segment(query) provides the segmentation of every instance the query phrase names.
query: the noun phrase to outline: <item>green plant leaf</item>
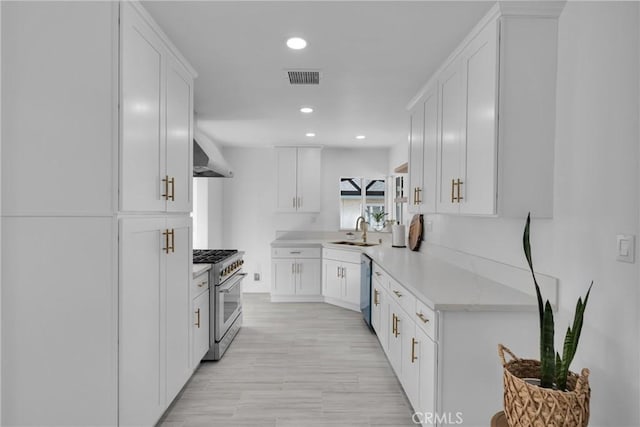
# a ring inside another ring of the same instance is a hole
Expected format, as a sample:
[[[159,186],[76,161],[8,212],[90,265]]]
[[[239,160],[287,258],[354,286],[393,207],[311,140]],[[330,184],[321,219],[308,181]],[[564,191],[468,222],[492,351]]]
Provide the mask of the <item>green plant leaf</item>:
[[[565,387],[561,388],[558,382],[557,377],[558,373],[563,371],[563,360],[558,352],[556,352],[555,370],[556,374],[556,384],[558,388],[558,389],[563,390],[564,388]]]
[[[555,379],[555,359],[556,353],[554,349],[554,323],[553,312],[549,301],[546,301],[543,317],[542,347],[541,368],[541,386],[547,388],[551,388]]]
[[[539,316],[540,340],[540,357],[542,360],[544,351],[543,344],[543,324],[544,310],[543,301],[540,289],[535,276],[532,260],[530,244],[530,213],[528,213],[526,221],[523,236],[523,247],[525,254],[533,279],[536,291],[537,300],[538,304]]]

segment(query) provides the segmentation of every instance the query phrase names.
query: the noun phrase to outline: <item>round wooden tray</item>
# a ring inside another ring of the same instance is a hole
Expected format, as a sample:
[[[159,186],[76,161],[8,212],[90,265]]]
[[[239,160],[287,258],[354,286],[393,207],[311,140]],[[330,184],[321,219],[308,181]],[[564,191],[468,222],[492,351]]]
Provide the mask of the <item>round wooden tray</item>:
[[[423,214],[415,214],[412,219],[409,227],[408,246],[413,251],[418,251],[420,247],[422,241],[423,235]]]

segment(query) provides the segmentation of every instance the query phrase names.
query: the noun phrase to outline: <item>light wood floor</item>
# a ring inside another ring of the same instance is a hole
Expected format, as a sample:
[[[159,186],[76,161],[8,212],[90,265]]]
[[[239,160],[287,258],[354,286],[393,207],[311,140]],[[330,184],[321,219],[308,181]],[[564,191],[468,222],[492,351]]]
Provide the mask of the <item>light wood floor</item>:
[[[182,394],[161,423],[162,427],[229,426],[275,427],[328,426],[362,427],[367,426],[416,426],[411,420],[412,410],[375,336],[366,327],[359,313],[321,303],[270,303],[268,294],[244,294],[244,326],[220,362],[203,362]]]

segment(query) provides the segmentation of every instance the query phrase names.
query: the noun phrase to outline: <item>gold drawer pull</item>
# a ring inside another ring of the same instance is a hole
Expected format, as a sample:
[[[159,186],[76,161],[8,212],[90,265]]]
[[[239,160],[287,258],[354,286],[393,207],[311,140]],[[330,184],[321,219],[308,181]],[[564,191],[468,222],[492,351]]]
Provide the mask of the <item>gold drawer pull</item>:
[[[199,307],[195,313],[197,317],[197,319],[195,325],[198,328],[200,328],[200,309]]]
[[[207,282],[205,281],[204,281],[200,283],[196,286],[200,287],[200,288],[205,286],[206,284],[207,286]]]
[[[415,340],[416,339],[412,337],[411,356],[411,363],[413,363],[418,359],[416,355],[415,354],[415,344],[418,342]]]
[[[428,320],[422,313],[416,313],[416,316],[425,323],[429,322],[429,318]]]
[[[464,182],[459,179],[457,179],[457,184],[456,182],[457,188],[457,196],[456,200],[457,200],[459,204],[462,199],[463,201],[463,198],[460,193],[461,192],[460,188],[463,183]]]
[[[379,305],[379,293],[377,289],[374,289],[374,305]]]
[[[379,277],[383,275],[379,272],[377,271],[376,271],[375,274]]]
[[[398,323],[400,322],[400,318],[397,316],[395,316],[395,337],[397,338],[400,334],[400,333],[398,329]]]
[[[394,290],[393,293],[399,298],[403,296],[402,293],[398,292],[400,291]]]

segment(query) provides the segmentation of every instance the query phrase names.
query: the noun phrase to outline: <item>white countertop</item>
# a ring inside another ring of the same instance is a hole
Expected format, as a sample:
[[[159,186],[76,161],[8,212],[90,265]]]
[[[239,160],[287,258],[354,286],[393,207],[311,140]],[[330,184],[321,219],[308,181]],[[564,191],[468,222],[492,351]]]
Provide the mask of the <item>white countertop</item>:
[[[272,247],[322,247],[363,252],[372,258],[378,265],[422,302],[434,310],[453,311],[537,311],[537,301],[535,297],[464,269],[431,255],[412,251],[407,248],[391,248],[388,243],[377,246],[363,247],[331,244],[330,241],[317,239],[299,240],[278,239],[271,242]]]
[[[203,264],[197,263],[199,264],[193,264],[193,270],[192,278],[194,278],[198,276],[204,272],[210,269],[212,265],[210,264]]]

